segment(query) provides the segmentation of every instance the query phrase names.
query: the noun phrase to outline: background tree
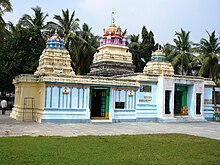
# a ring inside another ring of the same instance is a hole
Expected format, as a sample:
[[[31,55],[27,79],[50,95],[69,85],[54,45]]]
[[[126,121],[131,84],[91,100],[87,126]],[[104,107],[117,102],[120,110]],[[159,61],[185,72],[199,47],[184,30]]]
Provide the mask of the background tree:
[[[12,6],[9,0],[0,0],[0,14],[4,14],[6,12],[11,12],[12,10]]]
[[[200,53],[199,58],[199,59],[201,62],[201,68],[199,71],[199,75],[204,77],[211,78],[213,82],[214,80],[218,86],[219,71],[218,68],[219,63],[220,45],[219,39],[216,37],[215,36],[215,32],[214,30],[211,34],[207,32],[209,37],[208,40],[204,38],[201,39],[199,44],[196,44],[195,43],[197,52]],[[216,106],[215,87],[213,87],[213,95],[214,105],[216,108]]]
[[[6,33],[5,29],[6,23],[3,18],[4,13],[7,12],[11,12],[12,10],[12,6],[9,0],[0,0],[0,46],[3,41],[6,34],[4,33]]]
[[[175,48],[176,53],[172,54],[175,56],[173,57],[172,58],[172,64],[174,68],[176,74],[187,75],[193,75],[193,71],[194,59],[195,56],[191,53],[191,43],[189,40],[189,36],[190,32],[188,32],[184,31],[181,27],[181,32],[176,32],[175,35],[178,38],[174,38]]]
[[[147,62],[150,60],[152,52],[153,51],[157,49],[157,45],[155,45],[154,36],[153,32],[152,31],[148,32],[145,26],[143,26],[141,36],[142,40],[140,43],[139,39],[139,35],[131,35],[130,37],[130,41],[128,45],[130,52],[132,53],[133,63],[135,66],[135,72],[142,72]]]
[[[77,34],[78,38],[72,42],[71,50],[70,52],[74,51],[73,52],[73,59],[75,71],[76,74],[84,75],[88,73],[90,70],[90,66],[92,62],[94,53],[95,53],[98,46],[99,46],[99,42],[97,41],[101,38],[100,37],[93,35],[91,31],[92,28],[89,27],[88,24],[84,23],[81,30],[77,32]]]
[[[0,90],[3,91],[13,91],[13,88],[12,81],[14,77],[20,74],[33,74],[36,69],[38,65],[39,58],[42,52],[45,47],[45,41],[42,37],[40,32],[39,31],[35,29],[19,28],[9,37],[5,41],[0,50],[0,60],[1,58],[0,67]]]
[[[208,39],[208,40],[204,38],[201,39],[199,44],[194,44],[196,45],[196,49],[199,54],[199,59],[202,65],[200,70],[199,71],[199,75],[205,77],[210,78],[214,81],[217,80],[219,75],[218,70],[218,66],[220,50],[220,43],[218,38],[216,37],[215,36],[215,32],[214,30],[211,34],[207,32],[209,38]]]
[[[78,18],[74,18],[75,14],[74,10],[71,15],[68,9],[66,11],[62,10],[62,16],[58,15],[55,15],[54,18],[57,22],[48,22],[48,29],[53,30],[57,29],[61,37],[64,37],[65,41],[65,46],[66,48],[70,53],[72,61],[72,65],[75,72],[77,74],[86,75],[89,71],[89,67],[91,63],[93,58],[93,54],[95,53],[96,49],[98,46],[98,36],[93,35],[91,31],[92,27],[91,29],[85,22],[82,26],[82,29],[80,29],[79,24],[79,20]]]
[[[170,44],[171,43],[166,43],[162,48],[165,54],[165,60],[170,61],[168,62],[172,62],[174,58],[177,54],[177,52],[174,45]]]
[[[53,31],[57,30],[60,36],[65,38],[65,45],[66,49],[70,50],[71,41],[77,38],[76,33],[77,30],[79,30],[79,20],[78,18],[74,18],[75,14],[75,11],[74,11],[70,14],[69,10],[67,8],[66,10],[62,10],[62,16],[58,15],[54,15],[54,17],[53,18],[57,21],[55,22],[51,21],[47,23],[47,27],[48,29]]]
[[[139,34],[137,35],[133,34],[135,35],[131,35],[130,38],[130,43],[128,44],[129,48],[129,50],[132,54],[132,57],[133,63],[135,66],[135,72],[138,72],[139,71],[141,66],[138,64],[142,61],[139,60],[141,60],[140,51],[140,47]]]
[[[38,5],[37,7],[31,9],[34,11],[34,15],[33,16],[26,14],[25,14],[20,18],[17,26],[20,26],[24,28],[28,28],[35,29],[41,32],[43,37],[46,39],[46,36],[47,32],[45,30],[47,29],[46,20],[45,20],[48,16],[48,14],[41,11],[41,9]]]

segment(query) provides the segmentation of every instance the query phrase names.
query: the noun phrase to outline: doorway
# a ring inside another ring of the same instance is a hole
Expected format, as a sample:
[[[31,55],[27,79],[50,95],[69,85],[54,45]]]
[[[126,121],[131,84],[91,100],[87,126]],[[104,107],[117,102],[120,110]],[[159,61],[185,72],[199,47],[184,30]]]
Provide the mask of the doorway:
[[[197,93],[196,96],[196,114],[201,114],[201,93]]]
[[[174,101],[174,114],[177,115],[188,115],[187,99],[187,95],[188,89],[187,91],[188,87],[185,85],[177,85],[175,86]]]
[[[34,121],[34,110],[35,104],[34,106],[35,101],[33,97],[25,97],[24,99],[24,103],[23,108],[24,106],[23,111],[23,121]]]
[[[90,98],[91,98],[90,106],[91,112],[91,119],[109,119],[109,89],[107,88],[91,88]]]

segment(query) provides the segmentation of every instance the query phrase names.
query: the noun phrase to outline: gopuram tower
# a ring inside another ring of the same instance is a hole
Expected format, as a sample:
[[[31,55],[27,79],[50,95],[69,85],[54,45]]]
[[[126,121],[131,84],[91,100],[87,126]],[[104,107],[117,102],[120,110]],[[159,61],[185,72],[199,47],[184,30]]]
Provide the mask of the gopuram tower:
[[[43,76],[47,75],[52,76],[71,76],[75,75],[71,66],[71,60],[69,52],[64,48],[64,41],[56,32],[53,36],[49,37],[47,41],[46,48],[42,53],[39,60],[39,65],[36,72],[35,71],[34,75],[39,76]]]
[[[170,62],[165,62],[165,53],[161,50],[155,50],[157,51],[153,52],[152,53],[151,61],[148,62],[144,68],[143,73],[145,74],[149,73],[165,75],[174,75],[174,71],[173,67]]]
[[[93,62],[90,67],[91,69],[90,73],[87,75],[96,76],[110,76],[128,74],[134,73],[134,69],[135,67],[132,62],[132,54],[128,51],[128,47],[126,45],[126,41],[124,37],[122,36],[122,32],[121,28],[116,26],[115,24],[114,17],[112,20],[111,26],[105,29],[104,28],[104,33],[100,42],[100,46],[97,50],[97,51],[94,55],[94,57]]]

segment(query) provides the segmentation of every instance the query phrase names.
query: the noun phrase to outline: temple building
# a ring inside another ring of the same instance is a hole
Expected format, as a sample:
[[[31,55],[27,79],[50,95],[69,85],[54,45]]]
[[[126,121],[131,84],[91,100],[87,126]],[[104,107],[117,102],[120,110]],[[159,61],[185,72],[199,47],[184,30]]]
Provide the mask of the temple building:
[[[146,65],[142,73],[134,73],[134,66],[132,62],[132,55],[129,51],[126,45],[126,40],[123,38],[121,28],[116,26],[114,20],[109,28],[104,29],[104,33],[100,42],[100,46],[95,54],[91,67],[91,71],[85,76],[75,75],[71,66],[71,59],[69,53],[64,47],[64,41],[57,33],[48,39],[46,47],[39,59],[39,65],[36,71],[33,75],[23,74],[16,77],[13,81],[15,88],[15,100],[14,107],[10,116],[16,120],[25,121],[35,121],[41,123],[46,123],[50,122],[57,123],[67,123],[76,122],[80,123],[101,122],[121,122],[125,121],[129,122],[148,121],[168,122],[189,121],[205,121],[211,119],[213,115],[212,94],[212,87],[216,85],[208,79],[201,77],[175,75],[171,63],[165,61],[165,53],[161,50],[157,50],[152,53],[152,58]]]

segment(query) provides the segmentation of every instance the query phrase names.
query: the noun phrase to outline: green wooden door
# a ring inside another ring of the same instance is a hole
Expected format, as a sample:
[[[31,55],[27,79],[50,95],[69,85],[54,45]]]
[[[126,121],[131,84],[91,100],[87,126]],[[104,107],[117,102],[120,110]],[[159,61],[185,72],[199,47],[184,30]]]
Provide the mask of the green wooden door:
[[[174,114],[181,114],[181,107],[187,106],[187,86],[181,85],[176,85],[175,89],[174,104]]]

